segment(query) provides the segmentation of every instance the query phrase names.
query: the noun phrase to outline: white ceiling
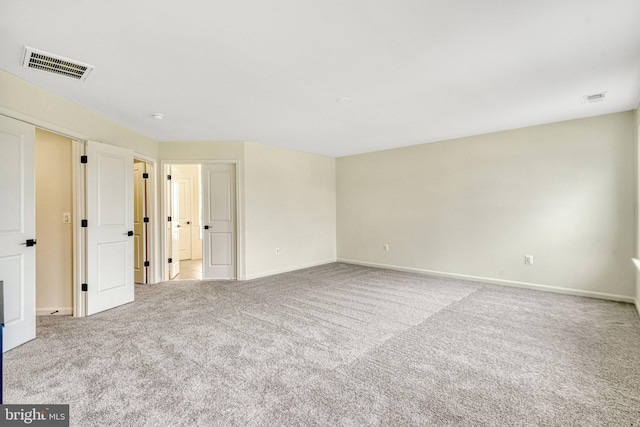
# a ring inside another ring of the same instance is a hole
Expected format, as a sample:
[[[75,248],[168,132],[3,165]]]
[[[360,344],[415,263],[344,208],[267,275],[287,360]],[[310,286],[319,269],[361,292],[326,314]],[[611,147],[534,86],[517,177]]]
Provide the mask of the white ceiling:
[[[0,68],[159,141],[249,141],[331,156],[346,155],[635,109],[640,98],[640,0],[213,0],[92,0],[0,0]],[[24,45],[96,66],[85,82],[20,67]],[[607,91],[605,102],[585,105],[582,96]],[[156,111],[166,115],[161,122],[150,117]],[[350,97],[350,103],[335,102],[339,97]]]

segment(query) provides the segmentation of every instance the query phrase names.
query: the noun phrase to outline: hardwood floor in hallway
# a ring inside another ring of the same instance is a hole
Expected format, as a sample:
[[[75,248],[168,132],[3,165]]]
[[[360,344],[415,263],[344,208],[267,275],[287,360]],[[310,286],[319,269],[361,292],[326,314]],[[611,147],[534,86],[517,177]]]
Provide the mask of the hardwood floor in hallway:
[[[180,261],[180,272],[173,280],[202,280],[202,259],[192,259],[190,260],[184,260]]]

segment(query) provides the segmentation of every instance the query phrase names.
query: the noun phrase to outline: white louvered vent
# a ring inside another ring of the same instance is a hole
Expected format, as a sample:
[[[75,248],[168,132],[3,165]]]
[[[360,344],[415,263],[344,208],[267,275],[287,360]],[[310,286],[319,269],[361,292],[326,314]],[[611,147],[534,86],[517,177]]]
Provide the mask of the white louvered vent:
[[[38,50],[25,46],[22,65],[25,67],[45,71],[83,81],[86,79],[89,74],[95,67],[91,65],[83,63],[46,52]]]
[[[604,101],[606,93],[607,92],[600,92],[602,93],[598,93],[584,96],[583,98],[585,104],[594,103]]]

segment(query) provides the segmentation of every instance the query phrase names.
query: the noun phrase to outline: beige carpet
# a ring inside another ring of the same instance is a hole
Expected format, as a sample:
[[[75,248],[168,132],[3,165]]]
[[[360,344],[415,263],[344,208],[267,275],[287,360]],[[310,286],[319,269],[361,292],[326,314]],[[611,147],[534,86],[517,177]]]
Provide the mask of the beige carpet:
[[[136,302],[89,318],[39,317],[37,339],[5,354],[5,403],[70,403],[73,426],[449,426],[633,426],[640,420],[640,321],[632,305],[340,264],[333,264],[246,282],[174,282],[136,287]]]

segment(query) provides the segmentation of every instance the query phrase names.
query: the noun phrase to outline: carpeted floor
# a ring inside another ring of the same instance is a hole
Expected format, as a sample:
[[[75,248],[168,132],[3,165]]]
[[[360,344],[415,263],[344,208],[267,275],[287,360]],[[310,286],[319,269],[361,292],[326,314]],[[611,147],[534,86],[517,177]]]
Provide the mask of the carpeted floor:
[[[5,403],[70,403],[72,426],[588,426],[636,426],[640,424],[640,320],[632,305],[607,301],[517,289],[335,263],[247,282],[172,282],[137,287],[135,303],[84,319],[51,316],[38,318],[38,338],[5,354]]]

